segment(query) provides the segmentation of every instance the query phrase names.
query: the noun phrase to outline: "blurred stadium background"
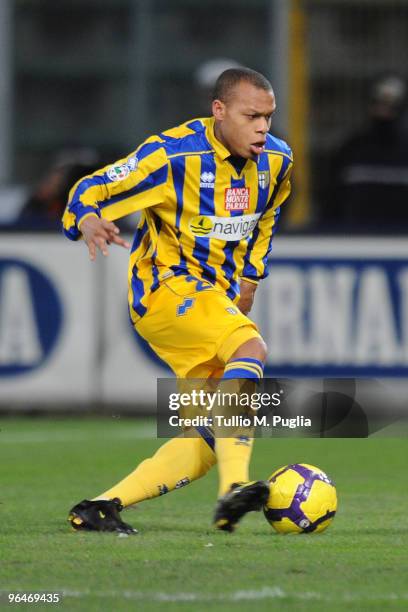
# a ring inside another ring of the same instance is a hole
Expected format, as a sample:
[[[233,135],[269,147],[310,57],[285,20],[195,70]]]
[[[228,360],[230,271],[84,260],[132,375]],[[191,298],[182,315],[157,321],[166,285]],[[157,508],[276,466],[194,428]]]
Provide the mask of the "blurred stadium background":
[[[86,410],[115,405],[142,411],[154,403],[156,378],[169,374],[134,337],[127,320],[126,300],[127,254],[113,248],[109,260],[91,265],[83,246],[70,244],[60,236],[59,217],[68,189],[78,177],[135,149],[145,137],[191,118],[208,114],[210,85],[221,70],[238,62],[267,74],[275,88],[279,108],[271,131],[289,141],[297,158],[293,194],[286,208],[274,248],[272,272],[262,286],[254,314],[270,347],[268,375],[372,377],[404,380],[408,370],[408,246],[407,239],[408,151],[405,113],[408,42],[408,0],[201,0],[52,0],[1,0],[0,5],[0,404],[2,410],[77,407]],[[135,219],[124,220],[123,230],[131,232]],[[346,146],[350,138],[361,133],[359,142]]]

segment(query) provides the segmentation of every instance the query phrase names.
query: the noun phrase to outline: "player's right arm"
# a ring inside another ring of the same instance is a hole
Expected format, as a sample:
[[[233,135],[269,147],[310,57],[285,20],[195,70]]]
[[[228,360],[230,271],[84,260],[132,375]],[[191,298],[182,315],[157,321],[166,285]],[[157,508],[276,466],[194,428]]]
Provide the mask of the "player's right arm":
[[[93,214],[92,214],[83,219],[80,225],[80,231],[88,247],[89,255],[91,260],[94,261],[96,257],[97,251],[98,248],[104,256],[108,256],[108,245],[112,243],[129,249],[131,245],[119,236],[120,230],[113,222],[110,222]]]
[[[128,244],[118,236],[119,230],[112,221],[142,209],[163,202],[168,172],[168,160],[161,140],[157,137],[152,137],[130,155],[78,181],[70,191],[68,203],[62,219],[64,234],[73,241],[83,237],[87,243],[91,259],[95,259],[97,249],[107,256],[109,242],[129,248]]]

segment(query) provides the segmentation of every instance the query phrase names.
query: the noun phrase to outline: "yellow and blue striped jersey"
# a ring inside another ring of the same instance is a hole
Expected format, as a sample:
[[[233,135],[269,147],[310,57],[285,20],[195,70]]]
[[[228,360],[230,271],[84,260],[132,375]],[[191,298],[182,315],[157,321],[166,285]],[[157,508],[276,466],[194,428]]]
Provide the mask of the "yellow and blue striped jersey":
[[[145,313],[149,294],[158,288],[162,279],[174,274],[191,275],[211,283],[234,300],[239,294],[239,278],[256,283],[267,275],[267,260],[271,247],[272,236],[281,205],[290,194],[290,176],[292,165],[292,152],[285,142],[268,133],[264,152],[256,160],[248,159],[240,172],[231,161],[231,154],[214,135],[214,118],[193,120],[148,139],[135,151],[127,157],[80,180],[71,190],[67,207],[63,217],[64,234],[73,241],[80,237],[80,222],[91,213],[113,221],[141,209],[141,216],[132,245],[129,265],[130,307],[131,318],[134,322]]]

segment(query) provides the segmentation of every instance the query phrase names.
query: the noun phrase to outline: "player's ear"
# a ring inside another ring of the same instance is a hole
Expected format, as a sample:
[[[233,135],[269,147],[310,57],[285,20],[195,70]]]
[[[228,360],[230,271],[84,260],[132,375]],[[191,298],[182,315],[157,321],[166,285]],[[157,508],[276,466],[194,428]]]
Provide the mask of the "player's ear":
[[[220,100],[217,99],[212,102],[212,108],[213,116],[214,116],[216,120],[223,120],[225,115],[225,104]]]

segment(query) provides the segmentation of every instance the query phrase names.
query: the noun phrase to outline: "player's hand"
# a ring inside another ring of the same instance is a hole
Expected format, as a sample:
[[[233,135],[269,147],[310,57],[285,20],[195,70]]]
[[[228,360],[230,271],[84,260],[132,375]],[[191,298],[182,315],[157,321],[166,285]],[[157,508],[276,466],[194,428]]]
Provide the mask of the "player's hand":
[[[119,228],[114,223],[93,215],[86,218],[80,225],[80,230],[88,247],[89,255],[92,262],[96,259],[97,249],[99,249],[104,256],[108,256],[108,246],[111,244],[115,244],[128,249],[130,248],[130,244],[119,236],[120,232]]]
[[[240,298],[237,305],[240,311],[245,315],[249,313],[252,307],[255,293],[257,286],[256,284],[241,279],[240,286]]]

